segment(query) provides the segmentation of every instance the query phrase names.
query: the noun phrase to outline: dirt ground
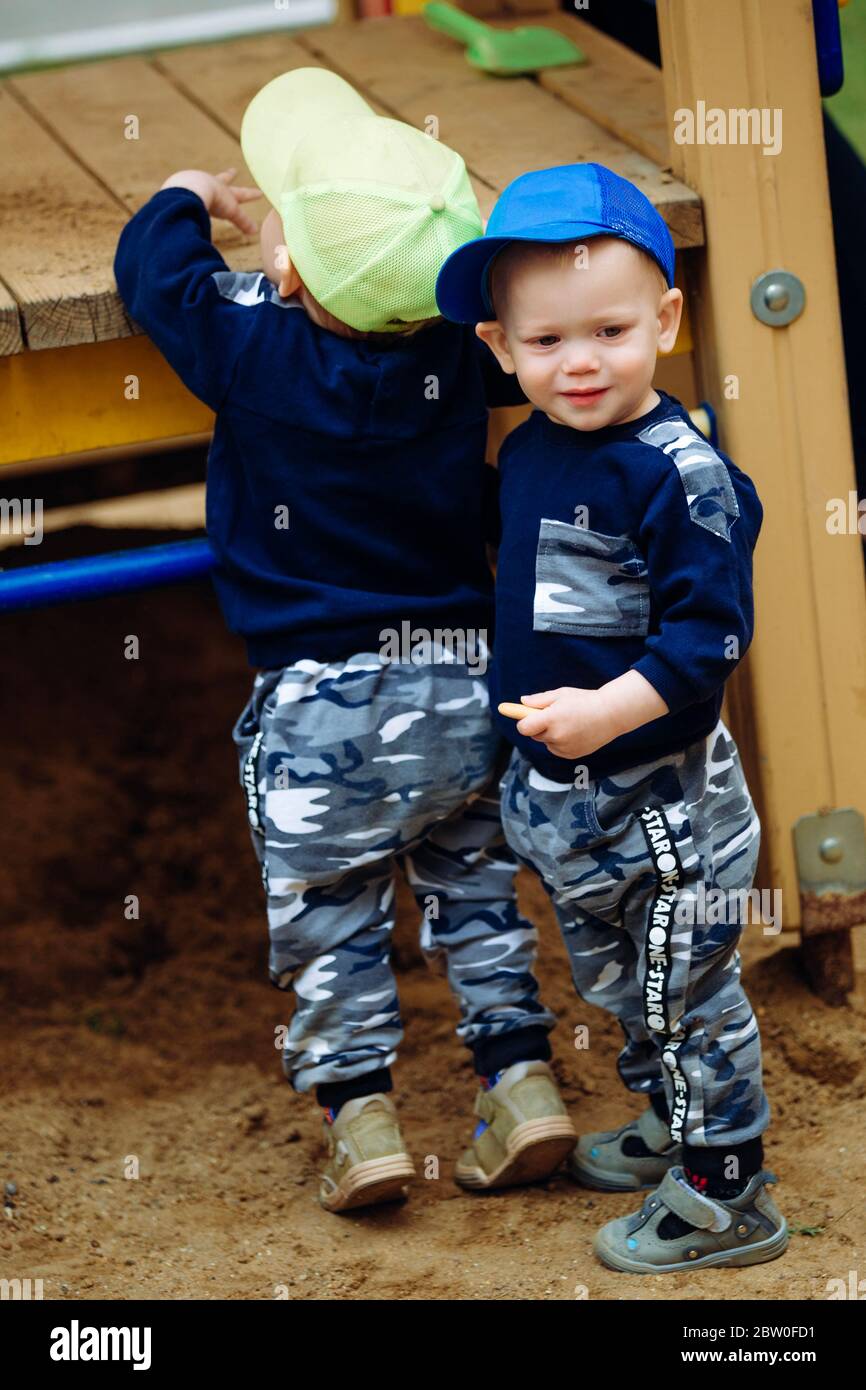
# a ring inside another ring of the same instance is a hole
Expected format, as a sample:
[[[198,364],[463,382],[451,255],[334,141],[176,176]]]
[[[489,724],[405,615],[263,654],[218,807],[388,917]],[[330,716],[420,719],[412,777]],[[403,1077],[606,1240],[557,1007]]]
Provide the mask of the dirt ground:
[[[327,1216],[315,1201],[321,1121],[311,1099],[294,1095],[282,1077],[273,1035],[290,1005],[266,980],[266,933],[260,882],[248,838],[229,731],[250,682],[240,642],[226,634],[208,583],[4,618],[0,855],[0,1035],[4,1098],[0,1123],[0,1181],[6,1184],[5,1217],[0,1223],[0,1277],[43,1279],[45,1298],[272,1299],[282,1290],[292,1299],[823,1299],[828,1279],[866,1271],[863,1159],[866,1137],[865,960],[850,1009],[830,1010],[807,992],[791,936],[767,937],[747,929],[745,981],[761,1020],[773,1119],[766,1162],[782,1179],[775,1193],[795,1232],[784,1259],[751,1269],[641,1278],[607,1272],[593,1259],[590,1242],[599,1223],[634,1208],[634,1198],[592,1194],[560,1176],[540,1187],[483,1197],[463,1194],[451,1181],[452,1165],[471,1130],[474,1084],[467,1056],[453,1034],[455,1014],[445,982],[427,972],[414,944],[413,905],[404,894],[396,943],[407,1036],[395,1074],[404,1131],[416,1160],[439,1159],[439,1178],[419,1178],[407,1204],[344,1217]],[[537,885],[525,877],[522,906],[541,923],[543,990],[559,1016],[557,1073],[578,1128],[610,1128],[641,1107],[616,1080],[618,1027],[574,997],[551,913]],[[61,543],[86,552],[173,537],[81,533]],[[591,1028],[588,1052],[569,1045],[578,1022]],[[125,638],[139,637],[140,659],[124,660]],[[38,559],[54,559],[59,542],[47,537]],[[139,920],[124,916],[129,894],[140,900]]]

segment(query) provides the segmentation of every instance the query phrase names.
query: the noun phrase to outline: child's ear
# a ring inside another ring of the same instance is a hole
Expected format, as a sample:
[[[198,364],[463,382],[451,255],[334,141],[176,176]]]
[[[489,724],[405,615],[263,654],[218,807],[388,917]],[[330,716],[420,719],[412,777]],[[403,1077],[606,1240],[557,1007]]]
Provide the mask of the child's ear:
[[[287,259],[286,266],[278,271],[280,277],[277,286],[280,297],[284,299],[296,294],[302,285],[301,279],[291,260]]]
[[[502,370],[508,374],[516,374],[516,368],[508,349],[506,336],[504,330],[498,320],[478,322],[475,327],[476,335],[489,347],[496,357]]]
[[[658,350],[662,353],[668,353],[673,349],[679,329],[683,308],[683,296],[681,290],[675,287],[666,291],[662,297],[659,305],[658,318],[659,327]]]
[[[282,223],[276,210],[271,208],[263,221],[260,230],[260,241],[263,268],[268,279],[276,286],[281,297],[285,299],[298,292],[302,282],[299,275],[292,262],[285,242]]]

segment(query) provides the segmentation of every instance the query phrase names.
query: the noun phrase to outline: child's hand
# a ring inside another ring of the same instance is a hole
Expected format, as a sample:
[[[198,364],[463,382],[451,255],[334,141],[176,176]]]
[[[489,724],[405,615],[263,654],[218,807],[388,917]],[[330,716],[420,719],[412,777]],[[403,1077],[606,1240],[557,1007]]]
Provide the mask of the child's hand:
[[[505,717],[520,719],[516,726],[521,734],[544,743],[552,754],[572,761],[587,756],[614,739],[669,713],[669,707],[654,686],[638,671],[632,668],[597,690],[566,687],[522,697],[522,704],[532,708],[532,712],[521,718],[521,707],[507,702],[499,705],[499,710]]]
[[[200,197],[210,216],[229,221],[245,234],[254,235],[258,230],[256,223],[243,210],[241,204],[263,197],[261,191],[254,187],[230,187],[238,171],[232,168],[215,175],[199,170],[183,170],[172,175],[162,184],[162,189],[176,187],[188,189]]]
[[[599,690],[565,687],[522,697],[522,703],[534,709],[516,725],[518,732],[543,743],[554,756],[575,760],[591,754],[620,734],[616,706]]]

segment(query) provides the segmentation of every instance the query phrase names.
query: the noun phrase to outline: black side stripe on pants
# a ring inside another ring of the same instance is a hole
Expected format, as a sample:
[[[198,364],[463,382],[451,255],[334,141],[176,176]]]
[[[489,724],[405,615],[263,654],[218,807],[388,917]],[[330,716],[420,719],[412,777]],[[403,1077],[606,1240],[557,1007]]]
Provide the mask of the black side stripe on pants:
[[[259,812],[259,797],[257,779],[257,762],[259,750],[264,736],[260,730],[255,737],[243,764],[243,785],[246,797],[249,824],[253,830],[262,835],[264,830]]]
[[[671,936],[674,924],[674,909],[678,892],[684,883],[684,874],[673,834],[663,810],[659,807],[645,806],[638,815],[656,876],[656,889],[647,919],[645,949],[647,963],[643,987],[643,1003],[646,1026],[652,1032],[669,1035],[671,1031],[667,1010],[668,985],[672,966]]]
[[[673,1087],[670,1127],[672,1141],[683,1143],[685,1121],[688,1112],[689,1090],[686,1078],[679,1065],[678,1051],[686,1035],[681,1031],[673,1032],[668,1012],[668,989],[672,963],[672,936],[677,895],[684,882],[684,875],[674,836],[663,809],[647,805],[640,812],[639,819],[656,876],[656,889],[647,921],[645,946],[646,966],[643,988],[644,1017],[648,1030],[657,1034],[664,1047],[662,1060],[670,1074]]]

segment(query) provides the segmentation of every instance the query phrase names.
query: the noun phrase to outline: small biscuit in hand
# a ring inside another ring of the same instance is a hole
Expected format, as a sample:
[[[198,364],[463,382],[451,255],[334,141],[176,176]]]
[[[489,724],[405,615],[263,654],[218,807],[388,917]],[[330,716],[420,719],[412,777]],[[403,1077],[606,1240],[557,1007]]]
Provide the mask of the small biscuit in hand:
[[[497,707],[499,713],[505,717],[515,720],[521,720],[529,714],[533,712],[533,708],[527,705],[510,702],[502,702]]]

